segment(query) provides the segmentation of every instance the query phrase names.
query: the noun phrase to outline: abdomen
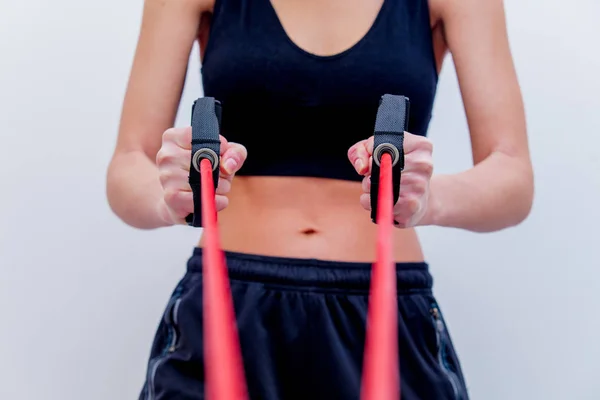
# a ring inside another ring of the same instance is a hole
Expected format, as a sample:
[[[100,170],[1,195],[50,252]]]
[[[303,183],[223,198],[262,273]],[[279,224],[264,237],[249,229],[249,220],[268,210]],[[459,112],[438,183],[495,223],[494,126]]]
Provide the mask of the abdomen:
[[[376,257],[377,226],[370,220],[370,213],[361,207],[359,198],[362,191],[360,182],[355,182],[317,178],[291,177],[235,177],[229,196],[229,206],[218,214],[223,250],[283,257],[310,258],[344,261],[374,261]],[[397,262],[412,261],[423,261],[423,256],[417,236],[413,229],[394,229],[394,256]]]

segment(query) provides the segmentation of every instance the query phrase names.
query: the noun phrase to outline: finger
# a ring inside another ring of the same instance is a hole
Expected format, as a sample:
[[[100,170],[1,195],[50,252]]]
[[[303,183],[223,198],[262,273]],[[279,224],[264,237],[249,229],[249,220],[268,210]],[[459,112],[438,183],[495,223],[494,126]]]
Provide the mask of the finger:
[[[220,135],[219,134],[220,142],[220,156],[222,157],[224,154],[229,148],[229,143],[227,139],[224,136]]]
[[[174,191],[165,192],[165,201],[178,218],[184,218],[194,212],[193,194],[192,192]],[[215,204],[217,212],[222,210],[228,206],[229,201],[227,197],[223,195],[215,195]]]
[[[400,191],[403,193],[408,193],[409,189],[415,185],[422,184],[420,183],[427,180],[425,178],[421,173],[407,172],[402,172],[400,179]]]
[[[365,146],[367,151],[370,156],[373,154],[374,146],[374,136],[372,136],[368,139],[367,140]]]
[[[193,195],[192,192],[183,191],[177,190],[166,190],[164,196],[165,202],[174,213],[180,218],[185,218],[186,216],[194,211]]]
[[[415,173],[429,178],[432,176],[434,168],[433,164],[433,160],[430,153],[423,149],[421,149],[416,151],[409,154],[406,158],[405,163],[405,167],[403,173]]]
[[[369,156],[367,163],[367,170],[364,174],[370,176],[372,173],[373,157],[371,156]]]
[[[223,153],[221,160],[221,172],[227,175],[232,175],[236,173],[242,166],[247,157],[247,149],[242,145],[237,143],[229,142],[227,148]]]
[[[172,166],[185,171],[189,171],[191,156],[191,152],[180,147],[175,142],[166,142],[157,153],[155,161],[157,166],[164,167],[168,167]]]
[[[394,207],[393,214],[398,220],[402,220],[411,218],[415,213],[419,211],[420,205],[421,204],[417,196],[413,195],[408,196],[400,196],[398,201]],[[365,210],[370,211],[371,209],[371,198],[370,194],[364,193],[360,197],[360,204]]]
[[[423,136],[412,134],[406,131],[404,134],[403,148],[404,146],[404,153],[407,154],[421,150],[427,153],[432,154],[433,149],[433,145],[430,139]]]
[[[422,182],[423,178],[421,174],[409,173],[405,170],[401,175],[401,180],[400,188],[401,194],[407,192],[416,192],[422,194],[423,190],[422,187],[424,186]],[[368,193],[370,196],[372,180],[372,175],[368,174],[362,179],[361,187],[364,193]]]
[[[231,186],[231,180],[226,178],[220,178],[218,182],[217,190],[214,192],[218,195],[225,195],[230,192]]]
[[[180,191],[187,192],[191,192],[191,188],[189,183],[189,179],[186,172],[185,172],[180,169],[169,169],[160,173],[159,179],[162,186],[164,190]]]
[[[224,209],[228,206],[229,202],[228,198],[226,196],[220,195],[216,195],[215,198],[216,211],[218,212]]]
[[[358,142],[349,148],[348,153],[348,158],[354,167],[357,173],[362,175],[368,172],[369,168],[369,158],[370,154],[367,150],[367,146],[370,139],[369,139]]]
[[[363,192],[368,193],[370,193],[371,187],[371,176],[365,176],[362,181],[362,188]]]
[[[186,127],[170,128],[166,130],[163,134],[163,143],[174,143],[178,147],[185,150],[191,150],[192,146],[191,144],[192,140],[192,129],[190,125]]]
[[[394,214],[396,220],[400,222],[406,222],[410,220],[415,214],[419,212],[422,204],[419,197],[412,194],[408,196],[400,197],[394,208],[393,214]]]
[[[360,203],[363,208],[368,211],[372,210],[371,209],[371,200],[370,195],[365,193],[366,194],[361,194],[360,199]]]

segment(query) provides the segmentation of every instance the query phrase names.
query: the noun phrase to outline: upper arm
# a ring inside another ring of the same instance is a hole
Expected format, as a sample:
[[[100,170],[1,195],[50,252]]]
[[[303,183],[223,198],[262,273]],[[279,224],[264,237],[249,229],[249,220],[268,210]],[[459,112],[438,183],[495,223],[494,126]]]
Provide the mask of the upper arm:
[[[493,152],[502,152],[514,157],[529,159],[524,107],[508,41],[503,0],[444,0],[442,15],[445,37],[454,62],[470,131],[474,162],[480,162]]]
[[[116,151],[126,151],[139,150],[153,158],[160,147],[163,132],[174,124],[185,79],[190,52],[197,36],[201,16],[207,7],[208,0],[145,0],[143,9],[142,22],[135,54],[123,105]]]

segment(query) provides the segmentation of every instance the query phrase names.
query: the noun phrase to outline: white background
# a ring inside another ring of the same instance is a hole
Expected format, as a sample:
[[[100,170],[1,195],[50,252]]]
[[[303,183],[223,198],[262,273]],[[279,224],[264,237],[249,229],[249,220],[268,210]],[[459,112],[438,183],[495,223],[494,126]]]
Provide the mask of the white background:
[[[0,400],[135,400],[141,387],[151,339],[166,301],[197,239],[198,231],[185,227],[145,232],[130,229],[110,213],[105,196],[105,172],[115,141],[120,108],[140,23],[142,1],[1,0],[0,11]],[[525,99],[536,178],[536,199],[530,219],[516,228],[493,234],[478,234],[438,228],[421,229],[422,240],[436,280],[436,292],[442,304],[463,363],[473,400],[600,400],[600,241],[596,232],[600,221],[600,92],[599,3],[595,0],[506,0],[511,43]],[[468,134],[455,74],[449,57],[442,74],[431,132],[435,145],[436,169],[441,172],[459,171],[470,166]],[[197,52],[195,48],[177,125],[187,124],[191,102],[202,95]]]

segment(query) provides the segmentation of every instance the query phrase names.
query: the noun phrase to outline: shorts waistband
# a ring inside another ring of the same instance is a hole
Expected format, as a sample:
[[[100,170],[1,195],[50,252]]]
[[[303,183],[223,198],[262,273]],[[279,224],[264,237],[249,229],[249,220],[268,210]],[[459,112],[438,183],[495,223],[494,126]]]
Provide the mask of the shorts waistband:
[[[225,251],[225,256],[230,279],[268,284],[289,286],[368,291],[370,286],[372,263],[368,262],[357,262],[333,261],[317,259],[277,257]],[[427,290],[432,288],[433,282],[427,262],[403,262],[396,263],[397,283],[397,291]],[[203,248],[196,247],[187,263],[188,271],[195,272],[202,272],[202,260]]]

